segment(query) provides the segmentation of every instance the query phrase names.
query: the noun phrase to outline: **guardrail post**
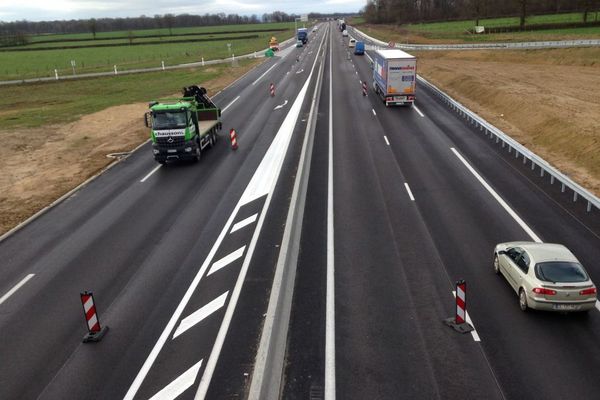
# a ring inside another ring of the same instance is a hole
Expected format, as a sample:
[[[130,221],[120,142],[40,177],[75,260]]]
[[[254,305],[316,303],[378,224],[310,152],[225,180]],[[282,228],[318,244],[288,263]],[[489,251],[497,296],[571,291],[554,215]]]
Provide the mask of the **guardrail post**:
[[[531,170],[533,171],[535,168],[535,163],[532,158]]]
[[[588,201],[587,204],[587,212],[590,212],[591,211],[591,207],[592,205],[590,201]]]
[[[578,195],[576,191],[574,191],[573,198],[573,202],[576,202],[577,200]]]
[[[55,79],[58,80],[59,78],[57,69],[54,70],[55,75]]]
[[[555,179],[554,175],[551,175],[551,177],[550,182],[552,186],[553,184]]]
[[[114,65],[114,74],[117,75],[118,74],[117,67],[118,66]]]
[[[566,188],[564,183],[562,183],[561,190],[562,193],[564,193]]]
[[[542,168],[540,168],[540,177],[543,177],[544,175],[545,170]]]

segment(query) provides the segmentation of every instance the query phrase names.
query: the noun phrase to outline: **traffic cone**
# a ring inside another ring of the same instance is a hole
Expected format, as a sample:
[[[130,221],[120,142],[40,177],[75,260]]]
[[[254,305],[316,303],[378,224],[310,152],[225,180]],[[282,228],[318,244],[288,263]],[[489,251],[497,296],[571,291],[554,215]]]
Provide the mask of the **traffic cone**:
[[[366,82],[362,82],[362,90],[363,96],[367,96],[367,86]]]
[[[237,139],[237,135],[235,129],[232,128],[230,131],[230,135],[231,145],[232,150],[237,150],[238,146]]]
[[[270,86],[270,96],[273,97],[275,96],[275,87],[273,83],[271,83]]]

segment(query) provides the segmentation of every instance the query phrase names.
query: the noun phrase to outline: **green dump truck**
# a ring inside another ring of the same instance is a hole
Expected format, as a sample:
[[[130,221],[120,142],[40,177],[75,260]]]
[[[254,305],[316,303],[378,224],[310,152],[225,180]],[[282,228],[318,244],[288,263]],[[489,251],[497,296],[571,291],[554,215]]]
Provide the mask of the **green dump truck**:
[[[185,160],[199,161],[202,153],[207,147],[213,147],[217,139],[217,133],[222,129],[221,116],[221,111],[207,95],[206,89],[195,86],[183,87],[183,97],[175,99],[165,99],[149,103],[150,110],[145,114],[145,125],[151,129],[152,148],[155,160],[159,163],[164,164],[168,161]]]

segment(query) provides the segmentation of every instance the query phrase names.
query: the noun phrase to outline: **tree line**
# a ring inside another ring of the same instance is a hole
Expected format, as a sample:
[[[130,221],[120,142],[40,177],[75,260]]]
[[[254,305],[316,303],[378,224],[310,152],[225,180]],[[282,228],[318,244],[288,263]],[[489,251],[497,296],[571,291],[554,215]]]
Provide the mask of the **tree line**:
[[[367,22],[372,23],[411,23],[469,19],[473,19],[478,26],[480,19],[511,16],[519,16],[521,29],[525,27],[527,17],[536,14],[546,14],[566,12],[582,12],[582,22],[587,22],[593,12],[600,10],[600,0],[508,0],[504,1],[490,0],[368,0],[366,5],[361,11]]]
[[[78,33],[89,33],[95,38],[97,32],[126,31],[145,29],[168,29],[171,35],[173,28],[186,27],[227,25],[234,24],[252,24],[274,22],[292,22],[299,16],[278,11],[258,15],[242,16],[235,14],[226,14],[222,13],[216,14],[195,15],[185,14],[177,15],[171,14],[148,16],[121,18],[98,18],[71,20],[42,21],[36,22],[24,20],[9,22],[0,21],[0,45],[14,45],[27,44],[27,35]]]

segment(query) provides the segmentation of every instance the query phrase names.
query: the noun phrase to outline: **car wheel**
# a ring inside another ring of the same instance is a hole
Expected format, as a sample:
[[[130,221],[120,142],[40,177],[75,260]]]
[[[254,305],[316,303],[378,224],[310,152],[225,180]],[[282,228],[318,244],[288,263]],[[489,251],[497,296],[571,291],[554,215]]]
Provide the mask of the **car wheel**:
[[[521,310],[525,312],[526,311],[528,310],[527,302],[527,298],[525,290],[522,287],[519,292],[519,305]]]
[[[494,257],[493,266],[495,274],[500,274],[500,270],[499,263],[498,254],[495,254]]]

